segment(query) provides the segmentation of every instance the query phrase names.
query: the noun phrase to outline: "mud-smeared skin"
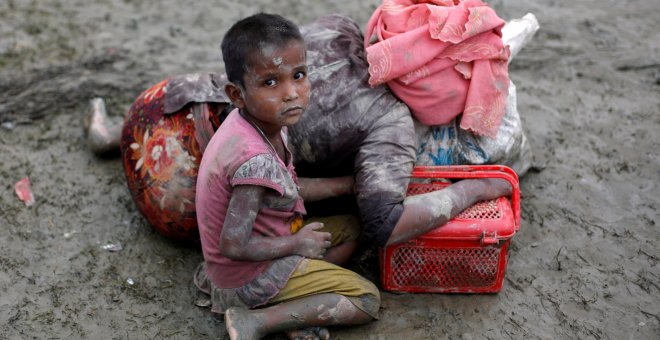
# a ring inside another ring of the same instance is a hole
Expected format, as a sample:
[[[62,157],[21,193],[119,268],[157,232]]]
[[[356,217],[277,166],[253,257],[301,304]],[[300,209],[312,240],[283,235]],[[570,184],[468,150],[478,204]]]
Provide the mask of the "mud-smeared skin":
[[[371,320],[371,316],[359,309],[344,296],[336,294],[318,294],[271,306],[266,308],[249,310],[234,307],[227,310],[225,317],[225,321],[229,335],[232,340],[242,340],[257,339],[267,334],[298,329],[309,332],[310,326],[347,325],[355,325],[364,323]],[[328,332],[321,329],[315,329],[311,335],[316,338],[325,337]]]
[[[108,117],[103,98],[98,97],[90,100],[89,107],[86,111],[83,120],[83,127],[87,140],[87,144],[91,151],[98,155],[103,155],[110,152],[117,151],[119,147],[119,139],[121,135],[121,130],[123,126],[122,122],[118,120],[113,121]]]
[[[17,124],[15,130],[0,129],[0,243],[0,338],[139,339],[227,339],[224,320],[193,304],[200,296],[191,282],[191,274],[202,259],[200,249],[173,244],[147,225],[130,198],[119,158],[96,158],[85,145],[80,120],[92,97],[103,96],[110,118],[122,118],[131,102],[145,89],[170,75],[222,71],[218,46],[223,32],[240,17],[260,11],[279,12],[303,25],[324,14],[340,12],[354,17],[362,28],[379,1],[194,1],[164,0],[44,1],[16,0],[0,2],[0,121],[29,122],[30,117],[42,117],[32,123]],[[516,84],[523,125],[538,162],[547,166],[522,178],[522,229],[513,237],[503,291],[496,295],[384,294],[379,320],[363,327],[331,328],[333,338],[348,340],[378,339],[655,339],[659,333],[658,248],[658,129],[658,39],[657,0],[607,2],[591,0],[521,1],[488,1],[505,20],[534,12],[542,28],[511,64],[510,75]],[[31,180],[37,204],[27,209],[10,187],[28,174]],[[376,257],[364,255],[354,269],[377,281]],[[99,247],[108,243],[121,243],[124,250],[112,254]],[[265,339],[286,340],[286,335],[274,335]]]
[[[324,17],[301,29],[306,42],[307,50],[308,78],[311,84],[311,97],[305,113],[296,124],[289,126],[289,144],[300,177],[332,177],[352,174],[355,178],[355,191],[360,214],[364,227],[364,238],[370,242],[384,245],[403,211],[402,205],[415,157],[415,139],[413,122],[408,107],[394,97],[384,85],[372,89],[367,83],[368,73],[359,26],[348,17],[335,15]],[[256,68],[263,63],[273,64],[272,57],[279,51],[269,46],[260,46],[258,63],[252,62]],[[256,82],[247,72],[246,81]]]
[[[330,334],[328,329],[324,327],[313,327],[305,329],[287,332],[286,333],[289,339],[294,340],[326,340],[330,339]]]
[[[299,193],[306,202],[312,201],[316,201],[332,197],[353,194],[355,189],[354,190],[355,182],[353,176],[341,176],[343,177],[323,178],[299,178],[300,186]]]
[[[225,314],[225,322],[229,336],[231,340],[259,340],[264,334],[257,332],[260,322],[260,321],[253,317],[251,317],[249,311],[241,308],[234,307],[227,310]]]
[[[442,190],[427,193],[408,197],[404,201],[404,211],[387,242],[389,244],[396,244],[407,241],[424,234],[440,225],[444,224],[464,210],[479,201],[488,200],[503,196],[510,196],[512,191],[510,184],[506,181],[501,179],[468,179],[457,182]]]
[[[333,174],[355,174],[357,200],[367,239],[374,243],[378,231],[392,229],[398,218],[415,155],[414,129],[408,108],[400,102],[384,87],[371,88],[367,82],[368,73],[362,45],[362,39],[359,27],[344,17],[327,17],[303,28],[303,34],[307,42],[312,98],[306,116],[290,129],[290,140],[300,175],[309,177],[326,176]]]
[[[437,192],[409,197],[404,202],[404,206],[407,208],[415,209],[420,219],[424,216],[429,217],[418,222],[428,225],[434,223],[434,221],[442,219],[449,221],[453,207],[452,192],[448,190],[445,192]]]
[[[262,204],[265,188],[257,186],[243,186],[234,187],[220,239],[220,250],[223,255],[234,260],[253,261],[271,260],[291,255],[299,255],[310,258],[321,259],[330,245],[331,234],[324,232],[316,231],[324,226],[317,222],[308,224],[297,233],[291,236],[276,237],[260,237],[252,234],[252,229],[257,213]]]

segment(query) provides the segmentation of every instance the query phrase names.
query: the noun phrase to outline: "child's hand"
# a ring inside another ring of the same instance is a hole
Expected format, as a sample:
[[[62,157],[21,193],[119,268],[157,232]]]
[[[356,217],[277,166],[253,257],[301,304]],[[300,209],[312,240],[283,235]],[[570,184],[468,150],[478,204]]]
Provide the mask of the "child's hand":
[[[323,227],[323,223],[318,222],[314,222],[304,226],[298,233],[294,234],[298,241],[297,254],[306,257],[316,259],[322,259],[326,251],[331,245],[331,233],[316,231]]]

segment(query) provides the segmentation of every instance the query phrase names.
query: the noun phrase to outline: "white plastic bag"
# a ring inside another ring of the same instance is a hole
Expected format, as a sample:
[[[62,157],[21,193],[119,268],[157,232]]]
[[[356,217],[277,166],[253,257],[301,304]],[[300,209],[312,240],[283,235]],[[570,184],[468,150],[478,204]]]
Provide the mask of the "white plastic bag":
[[[460,116],[446,124],[434,126],[426,126],[415,120],[415,128],[417,139],[417,156],[416,165],[464,165],[497,164],[509,166],[521,176],[527,172],[532,164],[532,153],[523,130],[517,106],[516,86],[511,81],[508,93],[506,111],[495,139],[476,135],[459,127],[460,121]],[[529,13],[522,18],[509,21],[502,29],[504,43],[509,45],[511,54],[510,63],[513,58],[532,37],[539,28],[538,22],[533,14]]]

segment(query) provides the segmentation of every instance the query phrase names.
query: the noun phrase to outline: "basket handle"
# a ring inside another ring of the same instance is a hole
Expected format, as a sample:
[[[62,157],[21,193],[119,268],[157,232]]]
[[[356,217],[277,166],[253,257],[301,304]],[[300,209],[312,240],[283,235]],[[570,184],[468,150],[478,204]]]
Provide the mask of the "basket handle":
[[[520,228],[520,187],[518,177],[514,170],[506,166],[500,165],[452,165],[450,166],[416,166],[413,168],[412,175],[413,178],[460,178],[464,179],[485,178],[500,178],[508,181],[512,188],[512,205],[514,216],[514,228],[517,232]]]

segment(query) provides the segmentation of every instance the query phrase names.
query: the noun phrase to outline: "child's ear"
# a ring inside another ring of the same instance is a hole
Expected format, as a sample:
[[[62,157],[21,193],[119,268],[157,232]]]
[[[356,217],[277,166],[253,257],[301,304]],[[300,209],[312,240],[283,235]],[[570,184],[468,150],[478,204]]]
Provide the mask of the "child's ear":
[[[245,101],[243,97],[243,92],[240,86],[231,82],[230,82],[225,85],[224,89],[227,96],[235,107],[242,109],[245,107]]]

